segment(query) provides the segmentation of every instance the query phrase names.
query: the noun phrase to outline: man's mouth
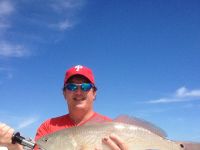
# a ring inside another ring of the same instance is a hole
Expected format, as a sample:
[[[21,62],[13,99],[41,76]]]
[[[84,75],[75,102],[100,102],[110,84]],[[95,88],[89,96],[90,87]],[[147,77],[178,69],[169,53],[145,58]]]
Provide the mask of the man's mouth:
[[[86,99],[85,97],[74,97],[73,100],[78,101],[82,101]]]

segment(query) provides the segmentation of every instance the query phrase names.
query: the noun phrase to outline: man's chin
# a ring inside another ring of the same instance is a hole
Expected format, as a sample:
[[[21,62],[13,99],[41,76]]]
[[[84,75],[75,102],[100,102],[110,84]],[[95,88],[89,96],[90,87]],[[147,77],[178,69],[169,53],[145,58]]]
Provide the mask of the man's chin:
[[[80,109],[84,109],[85,108],[85,104],[81,102],[79,103],[77,103],[73,106],[76,108]]]

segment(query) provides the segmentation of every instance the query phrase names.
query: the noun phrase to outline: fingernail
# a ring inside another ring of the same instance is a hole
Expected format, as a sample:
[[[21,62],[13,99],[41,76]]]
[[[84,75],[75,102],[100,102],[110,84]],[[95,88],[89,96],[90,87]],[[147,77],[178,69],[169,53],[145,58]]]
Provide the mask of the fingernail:
[[[103,140],[107,142],[108,140],[108,138],[103,138]]]
[[[111,132],[110,137],[114,137],[116,135],[112,133]]]

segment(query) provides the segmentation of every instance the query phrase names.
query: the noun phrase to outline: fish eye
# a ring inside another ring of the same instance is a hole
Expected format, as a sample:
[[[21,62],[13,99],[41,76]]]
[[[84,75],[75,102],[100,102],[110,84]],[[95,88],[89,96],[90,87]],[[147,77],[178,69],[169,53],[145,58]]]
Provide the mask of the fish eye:
[[[48,138],[44,138],[44,142],[47,142],[48,140]]]

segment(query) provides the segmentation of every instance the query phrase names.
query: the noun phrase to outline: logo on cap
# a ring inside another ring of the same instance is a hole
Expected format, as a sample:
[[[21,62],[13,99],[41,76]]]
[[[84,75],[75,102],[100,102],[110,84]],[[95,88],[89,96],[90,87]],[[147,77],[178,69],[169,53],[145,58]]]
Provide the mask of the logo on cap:
[[[78,65],[73,68],[75,68],[77,72],[84,67],[80,65]]]

